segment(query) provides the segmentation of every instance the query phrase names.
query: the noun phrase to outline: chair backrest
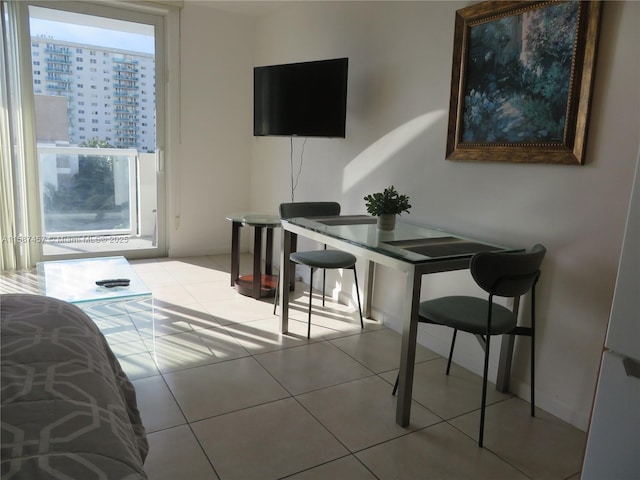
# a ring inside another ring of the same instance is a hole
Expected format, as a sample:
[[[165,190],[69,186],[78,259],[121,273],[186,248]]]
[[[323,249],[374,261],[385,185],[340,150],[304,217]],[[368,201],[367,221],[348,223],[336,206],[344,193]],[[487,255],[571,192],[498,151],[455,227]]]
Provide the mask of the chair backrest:
[[[326,216],[339,215],[341,210],[340,204],[336,202],[297,202],[293,203],[284,203],[280,204],[280,217],[284,219],[299,217],[309,217]]]
[[[483,252],[475,254],[471,259],[470,266],[471,274],[480,287],[491,294],[503,297],[516,297],[524,294],[534,286],[540,274],[540,266],[547,250],[543,245],[537,244],[528,252],[507,253],[503,252]]]

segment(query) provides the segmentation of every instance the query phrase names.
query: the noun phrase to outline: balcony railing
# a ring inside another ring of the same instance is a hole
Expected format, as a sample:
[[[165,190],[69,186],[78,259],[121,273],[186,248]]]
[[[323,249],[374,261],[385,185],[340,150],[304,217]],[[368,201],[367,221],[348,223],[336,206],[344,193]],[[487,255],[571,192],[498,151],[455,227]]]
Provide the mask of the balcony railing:
[[[44,49],[46,53],[50,53],[68,56],[72,56],[72,51],[68,48],[64,47],[60,47],[51,45],[47,45]]]
[[[113,62],[116,63],[120,63],[128,65],[138,65],[140,61],[134,59],[119,57],[113,57]]]
[[[131,73],[138,73],[139,69],[134,67],[130,65],[122,65],[116,64],[112,67],[115,71]]]
[[[48,63],[53,64],[72,65],[72,61],[66,58],[48,57],[44,60]]]
[[[136,174],[139,153],[134,149],[51,147],[38,146],[42,229],[46,236],[112,235],[116,234],[133,235],[139,234],[138,210],[139,180]]]

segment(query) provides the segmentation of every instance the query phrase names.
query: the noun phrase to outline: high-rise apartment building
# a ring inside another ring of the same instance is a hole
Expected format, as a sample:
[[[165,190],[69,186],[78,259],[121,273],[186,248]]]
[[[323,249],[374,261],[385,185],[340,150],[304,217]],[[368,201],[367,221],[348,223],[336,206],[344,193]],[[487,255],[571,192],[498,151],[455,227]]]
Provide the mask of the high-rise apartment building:
[[[68,138],[62,139],[72,145],[79,145],[92,140],[104,141],[117,148],[136,148],[142,152],[155,152],[155,75],[154,54],[81,44],[42,37],[31,37],[34,92],[36,96],[66,97],[66,112],[58,111],[59,122],[68,122]],[[36,101],[42,106],[52,105],[56,102]],[[55,117],[55,112],[48,112],[47,118]]]

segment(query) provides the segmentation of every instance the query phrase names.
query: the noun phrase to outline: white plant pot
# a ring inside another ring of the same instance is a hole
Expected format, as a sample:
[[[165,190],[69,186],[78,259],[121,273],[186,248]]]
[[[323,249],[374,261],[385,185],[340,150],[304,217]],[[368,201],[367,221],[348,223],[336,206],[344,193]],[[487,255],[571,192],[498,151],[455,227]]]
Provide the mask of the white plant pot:
[[[383,214],[378,216],[377,225],[378,229],[385,231],[390,231],[394,230],[396,222],[396,214]]]

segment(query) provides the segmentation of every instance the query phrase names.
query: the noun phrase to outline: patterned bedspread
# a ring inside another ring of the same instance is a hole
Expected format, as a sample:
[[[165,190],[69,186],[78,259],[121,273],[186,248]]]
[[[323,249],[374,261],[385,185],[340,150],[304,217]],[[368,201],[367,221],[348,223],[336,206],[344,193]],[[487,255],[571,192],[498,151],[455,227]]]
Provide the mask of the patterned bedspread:
[[[2,480],[17,479],[145,479],[143,463],[148,451],[146,436],[136,404],[135,391],[101,333],[88,316],[74,305],[43,295],[0,295],[1,440],[0,463]]]

